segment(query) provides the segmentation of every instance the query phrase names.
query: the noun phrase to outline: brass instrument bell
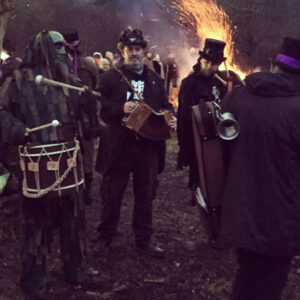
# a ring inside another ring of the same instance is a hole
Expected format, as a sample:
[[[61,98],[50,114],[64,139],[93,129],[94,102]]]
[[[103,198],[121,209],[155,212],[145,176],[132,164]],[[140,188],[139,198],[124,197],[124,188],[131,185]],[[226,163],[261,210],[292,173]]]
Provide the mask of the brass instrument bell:
[[[226,140],[232,140],[236,138],[239,134],[240,130],[240,126],[239,124],[232,113],[227,112],[221,113],[218,110],[216,113],[217,118],[219,121],[216,128],[218,134],[221,139]]]

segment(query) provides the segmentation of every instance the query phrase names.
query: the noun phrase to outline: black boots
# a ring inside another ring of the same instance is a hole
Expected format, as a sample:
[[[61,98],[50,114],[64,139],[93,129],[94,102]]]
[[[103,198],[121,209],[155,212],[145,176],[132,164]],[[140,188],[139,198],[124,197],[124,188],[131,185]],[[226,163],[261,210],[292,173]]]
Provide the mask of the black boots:
[[[144,255],[154,258],[161,259],[165,258],[165,253],[163,249],[154,244],[150,243],[148,244],[137,244],[136,246],[137,252],[138,252]]]
[[[47,287],[45,281],[45,269],[44,264],[40,265],[34,265],[34,266],[24,262],[22,268],[22,273],[20,283],[20,285],[24,293],[31,299],[45,299],[47,294]]]
[[[65,263],[64,268],[65,281],[68,283],[72,285],[80,285],[84,289],[97,289],[101,287],[99,282],[93,278],[93,277],[90,273],[89,275],[88,271],[84,269],[86,268],[80,267],[75,268],[74,265],[68,264],[70,263]]]

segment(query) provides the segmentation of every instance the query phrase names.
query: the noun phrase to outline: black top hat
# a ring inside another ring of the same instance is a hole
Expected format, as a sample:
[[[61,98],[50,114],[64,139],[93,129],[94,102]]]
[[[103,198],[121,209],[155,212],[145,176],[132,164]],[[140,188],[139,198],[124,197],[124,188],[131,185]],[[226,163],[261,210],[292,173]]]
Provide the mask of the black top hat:
[[[63,31],[62,34],[64,37],[67,43],[70,44],[75,41],[79,41],[79,38],[77,30],[73,29],[67,29]]]
[[[127,45],[138,45],[142,47],[142,48],[146,48],[147,44],[143,37],[143,33],[141,30],[137,29],[125,29],[121,34],[120,39],[118,44],[118,48],[120,49]]]
[[[300,41],[289,37],[285,37],[282,44],[280,51],[276,58],[275,63],[275,65],[277,65],[290,72],[299,73],[300,73]]]
[[[205,38],[205,45],[203,51],[199,51],[199,55],[212,62],[216,64],[219,64],[226,60],[226,57],[223,56],[223,51],[225,47],[226,43],[222,41],[214,39],[207,38],[206,40]]]

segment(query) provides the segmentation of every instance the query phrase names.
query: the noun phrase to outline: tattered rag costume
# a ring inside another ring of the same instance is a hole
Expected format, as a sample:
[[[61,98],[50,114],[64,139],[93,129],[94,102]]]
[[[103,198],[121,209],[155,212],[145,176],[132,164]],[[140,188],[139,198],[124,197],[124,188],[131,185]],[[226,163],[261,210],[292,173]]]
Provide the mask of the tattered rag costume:
[[[1,104],[7,119],[1,119],[2,131],[2,138],[4,143],[25,144],[29,146],[73,142],[77,134],[77,121],[81,110],[92,111],[87,107],[86,98],[73,91],[51,86],[36,86],[35,81],[35,76],[40,73],[45,77],[61,81],[65,81],[76,86],[66,71],[64,47],[58,44],[55,39],[62,43],[58,38],[63,37],[58,33],[49,31],[38,34],[26,51],[24,62],[20,69],[15,72],[13,76],[8,78],[2,91]],[[84,249],[85,211],[83,184],[79,190],[62,195],[50,193],[37,197],[22,197],[22,225],[21,258],[22,265],[21,280],[22,288],[27,292],[34,290],[43,290],[45,283],[45,259],[50,249],[53,233],[58,227],[60,231],[61,254],[64,265],[65,280],[70,283],[80,283],[86,275],[83,268]],[[30,133],[25,141],[24,128],[33,128],[53,121],[58,120],[62,125],[56,128],[51,127]],[[4,128],[6,124],[11,124],[9,128]],[[89,100],[89,106],[93,103]],[[20,130],[11,131],[15,128]],[[63,74],[67,74],[64,79]]]
[[[78,77],[83,84],[93,90],[98,89],[99,79],[99,68],[92,62],[82,55],[83,54],[79,51],[80,41],[77,31],[74,29],[69,29],[62,33],[68,45],[67,49],[68,55],[68,62],[71,70],[76,77]],[[90,191],[93,178],[95,143],[97,138],[100,134],[101,130],[96,111],[95,111],[89,114],[82,112],[79,119],[80,135],[80,139],[82,148],[83,162],[86,189],[89,197],[89,202],[91,202]],[[99,102],[97,106],[101,106]],[[90,107],[94,110],[94,106]],[[97,111],[100,111],[99,107]]]

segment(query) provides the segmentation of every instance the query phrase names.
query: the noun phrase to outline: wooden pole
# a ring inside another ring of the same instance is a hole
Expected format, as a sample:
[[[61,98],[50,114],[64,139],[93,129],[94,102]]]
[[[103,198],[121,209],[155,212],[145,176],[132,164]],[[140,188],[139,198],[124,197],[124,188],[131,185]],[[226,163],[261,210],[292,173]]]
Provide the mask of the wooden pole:
[[[35,82],[37,85],[41,85],[42,84],[54,86],[63,87],[79,91],[80,92],[84,92],[86,88],[84,87],[79,87],[64,83],[46,78],[41,75],[37,75],[35,78]],[[100,93],[95,91],[91,91],[94,96],[100,97],[101,95]]]

